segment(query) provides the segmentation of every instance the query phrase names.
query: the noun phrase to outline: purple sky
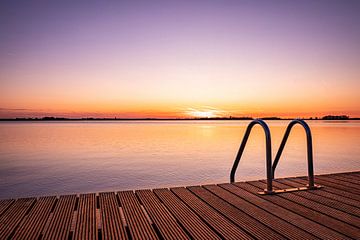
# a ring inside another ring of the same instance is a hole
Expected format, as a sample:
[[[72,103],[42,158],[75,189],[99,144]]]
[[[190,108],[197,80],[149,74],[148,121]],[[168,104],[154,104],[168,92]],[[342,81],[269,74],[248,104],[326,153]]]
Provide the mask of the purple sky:
[[[282,115],[318,115],[330,113],[344,113],[360,117],[360,1],[340,1],[56,1],[0,1],[0,117],[39,116],[46,114],[57,114],[71,116],[78,116],[98,114],[124,116],[178,116],[190,109],[205,111],[210,108],[219,113],[241,115],[277,114]]]

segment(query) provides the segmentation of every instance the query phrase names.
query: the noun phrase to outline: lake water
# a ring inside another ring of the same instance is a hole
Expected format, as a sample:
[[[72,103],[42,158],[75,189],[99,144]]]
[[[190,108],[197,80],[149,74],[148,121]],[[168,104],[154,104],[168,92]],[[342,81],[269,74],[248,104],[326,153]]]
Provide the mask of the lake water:
[[[126,122],[114,121],[87,121],[75,122],[0,122],[0,198],[8,198],[45,195],[136,189],[228,182],[230,170],[246,127],[249,121],[130,121]],[[313,133],[314,151],[314,169],[317,174],[360,170],[360,121],[308,121]],[[237,180],[265,179],[265,140],[261,127],[256,126],[250,137],[236,175]],[[307,175],[305,132],[300,126],[295,126],[290,136],[277,169],[276,177]],[[274,157],[286,127],[288,121],[267,121],[271,130]]]

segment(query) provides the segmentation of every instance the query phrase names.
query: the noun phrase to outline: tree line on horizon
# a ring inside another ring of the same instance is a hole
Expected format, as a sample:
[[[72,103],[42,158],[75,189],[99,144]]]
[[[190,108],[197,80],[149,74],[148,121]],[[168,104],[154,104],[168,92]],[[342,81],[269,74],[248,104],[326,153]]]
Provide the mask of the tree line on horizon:
[[[80,118],[73,118],[57,117],[48,116],[40,118],[36,117],[35,118],[31,117],[27,118],[5,118],[0,120],[5,121],[55,121],[78,120],[89,120],[87,121],[96,120],[252,120],[256,118],[250,117],[231,117],[233,116],[225,117],[220,117],[204,118],[206,117],[198,118],[116,118],[118,117],[110,118],[96,118],[92,117]],[[327,115],[322,117],[318,117],[300,118],[306,120],[360,120],[360,118],[351,118],[347,115]],[[288,120],[293,118],[270,117],[264,117],[260,119],[267,120]]]

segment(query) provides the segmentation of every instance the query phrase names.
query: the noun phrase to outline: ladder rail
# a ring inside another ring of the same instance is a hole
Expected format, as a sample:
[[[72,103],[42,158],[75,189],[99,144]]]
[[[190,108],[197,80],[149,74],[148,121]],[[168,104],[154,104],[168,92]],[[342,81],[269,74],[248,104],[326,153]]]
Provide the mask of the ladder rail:
[[[313,153],[312,136],[311,131],[309,126],[304,120],[298,119],[293,119],[288,125],[285,133],[277,153],[272,166],[272,176],[274,179],[275,175],[275,171],[288,138],[293,127],[297,124],[301,125],[304,129],[306,134],[307,142],[307,151],[308,173],[308,182],[309,180],[308,187],[311,189],[315,188],[314,181],[313,159]]]
[[[258,124],[259,125],[263,128],[265,134],[266,146],[266,165],[267,185],[267,189],[265,189],[266,194],[271,194],[273,191],[272,182],[273,178],[272,163],[271,137],[270,131],[268,126],[263,120],[259,119],[254,119],[256,120],[251,121],[247,127],[247,128],[240,146],[236,157],[230,174],[230,181],[232,184],[235,180],[235,174],[245,147],[250,134],[253,127],[254,126]]]

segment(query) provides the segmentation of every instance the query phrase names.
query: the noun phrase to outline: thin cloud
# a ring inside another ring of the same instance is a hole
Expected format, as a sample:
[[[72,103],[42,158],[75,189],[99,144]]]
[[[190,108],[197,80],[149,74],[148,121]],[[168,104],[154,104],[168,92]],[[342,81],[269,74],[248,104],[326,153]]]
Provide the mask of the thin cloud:
[[[28,111],[31,109],[19,108],[0,108],[0,111]]]

